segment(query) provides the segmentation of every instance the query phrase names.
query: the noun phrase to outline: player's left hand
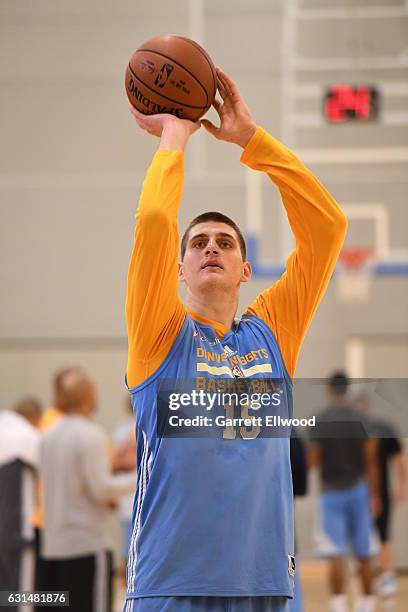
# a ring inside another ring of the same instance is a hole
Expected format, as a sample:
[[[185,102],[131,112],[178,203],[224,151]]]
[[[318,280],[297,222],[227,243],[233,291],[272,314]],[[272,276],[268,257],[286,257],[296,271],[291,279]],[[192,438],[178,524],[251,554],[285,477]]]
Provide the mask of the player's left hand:
[[[188,120],[179,118],[167,113],[147,115],[140,112],[132,106],[128,106],[130,111],[140,128],[152,135],[157,137],[161,137],[164,130],[168,128],[185,132],[187,137],[197,131],[200,127],[200,121],[195,122]]]
[[[244,148],[247,144],[257,129],[257,125],[254,121],[247,105],[240,93],[237,86],[230,76],[218,67],[216,68],[218,79],[218,90],[223,102],[216,98],[213,104],[220,118],[220,126],[216,127],[212,122],[206,119],[202,119],[201,123],[207,131],[211,133],[216,139],[237,144]]]

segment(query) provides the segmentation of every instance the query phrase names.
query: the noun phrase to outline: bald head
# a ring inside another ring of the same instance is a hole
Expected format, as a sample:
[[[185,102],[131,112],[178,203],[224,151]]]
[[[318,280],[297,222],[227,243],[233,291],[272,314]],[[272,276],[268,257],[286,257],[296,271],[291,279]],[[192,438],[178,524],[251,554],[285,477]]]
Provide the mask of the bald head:
[[[35,427],[38,427],[40,420],[42,412],[42,407],[40,402],[36,398],[29,396],[27,396],[20,399],[15,406],[15,411],[23,417]]]
[[[54,403],[55,408],[62,411],[61,405],[62,399],[64,378],[71,373],[77,371],[82,370],[77,366],[65,366],[57,371],[54,375],[53,379]]]
[[[59,396],[58,407],[64,414],[81,414],[86,416],[91,414],[95,410],[96,404],[96,395],[94,382],[86,372],[81,367],[71,367],[64,372],[59,381]]]

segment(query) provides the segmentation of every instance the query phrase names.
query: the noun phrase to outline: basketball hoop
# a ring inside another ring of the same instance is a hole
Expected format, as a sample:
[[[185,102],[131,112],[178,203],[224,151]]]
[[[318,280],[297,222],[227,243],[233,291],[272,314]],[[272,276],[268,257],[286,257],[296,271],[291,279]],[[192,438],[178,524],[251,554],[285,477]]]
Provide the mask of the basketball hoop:
[[[370,247],[346,247],[341,251],[335,278],[337,294],[341,300],[346,302],[367,300],[370,294],[373,275],[372,270],[375,257],[375,250]]]

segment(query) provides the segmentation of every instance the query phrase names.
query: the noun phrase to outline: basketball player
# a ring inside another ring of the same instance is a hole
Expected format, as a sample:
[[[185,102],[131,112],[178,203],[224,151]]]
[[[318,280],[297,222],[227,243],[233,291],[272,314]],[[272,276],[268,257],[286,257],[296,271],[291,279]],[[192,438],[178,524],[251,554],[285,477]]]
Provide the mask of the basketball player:
[[[319,468],[322,492],[319,501],[319,524],[316,530],[316,542],[318,555],[328,560],[329,584],[331,595],[328,607],[329,612],[344,612],[348,609],[347,600],[347,555],[350,545],[354,556],[358,561],[363,596],[356,602],[355,612],[373,612],[376,604],[373,585],[372,557],[374,550],[372,539],[372,516],[377,516],[380,508],[377,453],[377,440],[370,437],[372,427],[369,421],[356,411],[349,397],[349,379],[342,370],[332,373],[328,381],[328,407],[320,414],[312,431],[312,442],[310,448],[310,467]]]
[[[190,137],[201,125],[165,114],[146,116],[131,110],[139,126],[161,140],[147,174],[138,206],[134,248],[130,264],[126,307],[129,344],[127,379],[137,423],[137,451],[138,479],[133,516],[133,531],[128,563],[126,612],[178,611],[285,611],[293,594],[294,567],[292,489],[288,437],[242,439],[239,429],[234,440],[215,436],[176,438],[162,435],[157,427],[157,392],[163,379],[215,380],[248,377],[278,377],[290,387],[301,345],[311,320],[329,282],[345,234],[346,219],[331,196],[290,150],[256,125],[233,80],[218,69],[220,97],[214,104],[220,118],[220,128],[203,119],[202,125],[216,138],[242,147],[241,161],[252,169],[265,171],[279,188],[297,243],[281,279],[255,299],[239,321],[235,321],[241,283],[250,282],[251,270],[242,233],[232,220],[218,212],[206,213],[192,220],[181,241],[181,261],[178,265],[178,244],[177,215],[183,192],[184,164],[183,152]],[[187,285],[186,306],[178,295],[178,280]]]

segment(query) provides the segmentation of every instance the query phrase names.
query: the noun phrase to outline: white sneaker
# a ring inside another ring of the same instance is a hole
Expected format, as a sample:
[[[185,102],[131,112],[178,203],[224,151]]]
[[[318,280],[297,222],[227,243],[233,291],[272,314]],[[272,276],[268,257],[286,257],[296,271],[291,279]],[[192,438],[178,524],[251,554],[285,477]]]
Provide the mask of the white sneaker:
[[[375,609],[376,599],[374,595],[361,596],[357,603],[355,607],[355,612],[374,612]]]
[[[342,594],[338,595],[332,595],[329,601],[328,612],[347,612],[347,599],[345,594]]]
[[[379,578],[377,584],[376,590],[377,594],[383,597],[386,597],[395,595],[397,588],[395,576],[392,572],[384,572]]]
[[[396,612],[396,607],[397,601],[396,603],[396,598],[392,596],[391,596],[384,598],[381,603],[381,609],[380,607],[381,612]]]

